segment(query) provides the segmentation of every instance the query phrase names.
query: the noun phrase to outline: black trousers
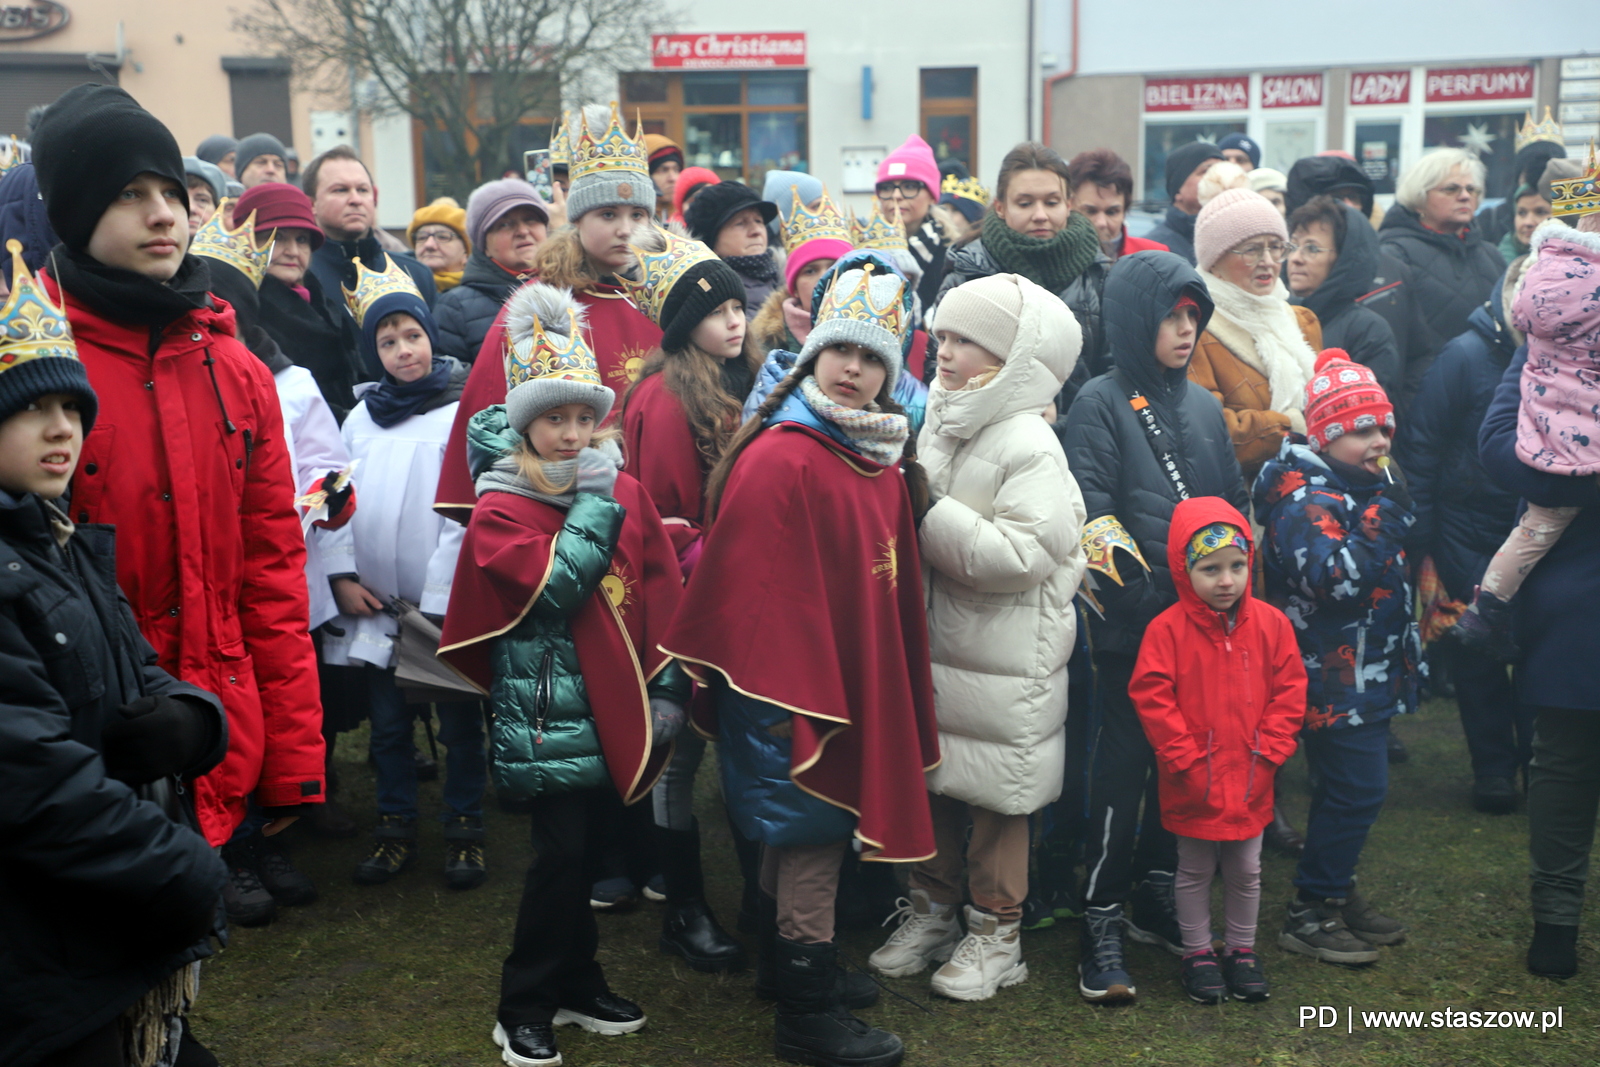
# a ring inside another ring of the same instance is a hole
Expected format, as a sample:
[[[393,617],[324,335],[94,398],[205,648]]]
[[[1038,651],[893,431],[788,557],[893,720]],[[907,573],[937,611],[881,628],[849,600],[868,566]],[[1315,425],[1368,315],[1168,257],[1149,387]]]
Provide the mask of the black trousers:
[[[125,1067],[122,1027],[120,1021],[115,1019],[68,1047],[57,1050],[38,1062],[38,1067]]]
[[[1514,778],[1519,769],[1525,768],[1531,756],[1534,708],[1518,705],[1506,663],[1457,647],[1451,651],[1449,667],[1455,686],[1460,715],[1474,775]]]
[[[1096,654],[1097,688],[1102,710],[1100,732],[1095,742],[1088,824],[1085,829],[1086,903],[1099,906],[1126,901],[1133,884],[1153,870],[1175,872],[1177,864],[1176,839],[1161,826],[1155,757],[1127,691],[1135,663],[1134,656],[1103,652]]]
[[[559,1007],[583,1005],[610,991],[597,958],[598,926],[588,900],[594,848],[613,833],[619,801],[610,788],[535,797],[531,814],[531,841],[536,855],[529,868],[517,916],[512,948],[503,965],[498,1021],[507,1028],[551,1021]],[[649,823],[649,804],[640,804],[624,810],[644,823]]]

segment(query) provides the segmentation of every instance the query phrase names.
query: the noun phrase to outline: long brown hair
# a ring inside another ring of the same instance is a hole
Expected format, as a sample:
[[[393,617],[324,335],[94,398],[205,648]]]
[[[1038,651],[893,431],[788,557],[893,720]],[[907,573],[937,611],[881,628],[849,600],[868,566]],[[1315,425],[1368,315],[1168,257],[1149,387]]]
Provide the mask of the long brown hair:
[[[708,526],[715,520],[728,479],[741,453],[764,429],[765,420],[798,388],[803,378],[812,376],[815,365],[808,363],[801,373],[790,374],[776,386],[752,416],[744,422],[711,472],[706,488],[706,521]],[[910,495],[914,518],[919,522],[930,506],[927,474],[916,460],[916,433],[910,433],[904,447],[901,466]],[[887,378],[876,400],[882,411],[904,415],[904,410],[890,395]]]
[[[1062,179],[1066,196],[1071,197],[1074,186],[1068,164],[1056,150],[1038,142],[1026,141],[1015,145],[1003,158],[993,193],[994,203],[1004,203],[1010,181],[1018,174],[1030,170],[1042,170],[1054,173]],[[963,238],[956,242],[957,246],[964,245],[981,236],[982,228],[981,223],[972,228]],[[992,203],[989,210],[994,211]]]
[[[682,349],[668,352],[658,348],[651,353],[638,379],[630,385],[623,402],[624,415],[634,393],[649,376],[661,373],[666,388],[681,402],[687,416],[691,432],[705,468],[709,470],[721,459],[738,429],[744,398],[731,396],[724,388],[721,377],[722,359],[709,354],[692,341],[687,341]],[[747,332],[746,342],[740,354],[730,358],[742,360],[754,378],[763,359],[751,344]]]

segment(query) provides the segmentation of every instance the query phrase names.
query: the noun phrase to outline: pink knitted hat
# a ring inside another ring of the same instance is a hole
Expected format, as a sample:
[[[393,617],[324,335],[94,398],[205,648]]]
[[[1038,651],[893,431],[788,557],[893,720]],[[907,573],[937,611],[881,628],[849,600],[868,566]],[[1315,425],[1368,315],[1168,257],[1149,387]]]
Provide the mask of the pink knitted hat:
[[[912,135],[879,164],[876,182],[908,179],[922,182],[936,200],[941,194],[941,175],[931,147],[920,136]]]
[[[1284,217],[1273,204],[1259,193],[1246,189],[1230,189],[1218,194],[1199,212],[1194,229],[1194,244],[1198,266],[1208,273],[1224,254],[1250,238],[1265,235],[1287,242],[1288,238]]]
[[[795,291],[796,277],[807,264],[819,259],[838,259],[854,250],[854,245],[838,238],[818,237],[802,243],[789,253],[785,267],[785,286],[790,295],[799,296]]]

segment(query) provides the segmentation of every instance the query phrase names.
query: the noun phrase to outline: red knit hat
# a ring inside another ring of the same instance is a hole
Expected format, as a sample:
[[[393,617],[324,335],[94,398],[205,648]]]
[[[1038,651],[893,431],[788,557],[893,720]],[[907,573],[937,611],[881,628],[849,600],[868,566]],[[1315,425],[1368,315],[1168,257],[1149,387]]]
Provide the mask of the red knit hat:
[[[1351,360],[1345,350],[1330,347],[1318,354],[1313,377],[1307,386],[1304,413],[1309,443],[1314,450],[1323,451],[1343,434],[1380,426],[1393,430],[1395,426],[1394,409],[1385,392],[1368,368]]]
[[[324,243],[324,235],[314,216],[312,202],[303,191],[287,183],[268,182],[253,186],[240,195],[233,208],[235,226],[242,224],[250,215],[252,211],[256,213],[255,232],[262,233],[282,227],[294,227],[309,230],[313,252]]]

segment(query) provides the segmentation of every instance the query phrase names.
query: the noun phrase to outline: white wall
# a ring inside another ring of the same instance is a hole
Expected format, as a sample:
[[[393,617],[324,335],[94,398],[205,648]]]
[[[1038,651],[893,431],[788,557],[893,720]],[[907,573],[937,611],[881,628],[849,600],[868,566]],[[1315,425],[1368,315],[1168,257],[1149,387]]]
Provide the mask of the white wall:
[[[1474,60],[1524,55],[1534,57],[1600,52],[1600,21],[1587,4],[1590,17],[1560,18],[1558,8],[1499,0],[1351,0],[1329,6],[1298,0],[1142,0],[1135,6],[1123,0],[1079,0],[1079,74],[1168,72],[1189,70],[1254,69],[1452,61],[1467,65]],[[1056,56],[1055,70],[1070,64],[1070,0],[1040,0],[1040,50]]]

